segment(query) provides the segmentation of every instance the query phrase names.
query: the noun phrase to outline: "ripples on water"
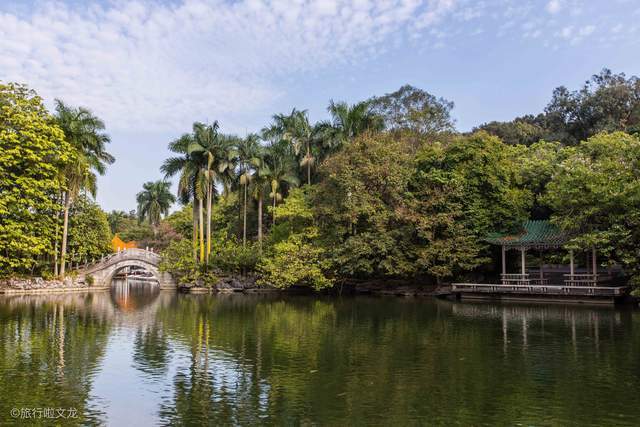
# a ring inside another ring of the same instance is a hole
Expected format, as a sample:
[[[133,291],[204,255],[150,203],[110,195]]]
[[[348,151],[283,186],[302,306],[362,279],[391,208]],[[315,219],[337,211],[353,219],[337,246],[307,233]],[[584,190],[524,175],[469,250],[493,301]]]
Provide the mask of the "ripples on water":
[[[1,297],[0,304],[0,420],[11,424],[10,409],[17,407],[42,408],[46,407],[77,408],[80,417],[62,423],[123,425],[232,424],[408,425],[412,424],[481,425],[637,425],[640,414],[640,318],[637,311],[604,307],[501,305],[486,303],[463,303],[426,299],[227,295],[177,295],[140,282],[117,282],[109,293]]]

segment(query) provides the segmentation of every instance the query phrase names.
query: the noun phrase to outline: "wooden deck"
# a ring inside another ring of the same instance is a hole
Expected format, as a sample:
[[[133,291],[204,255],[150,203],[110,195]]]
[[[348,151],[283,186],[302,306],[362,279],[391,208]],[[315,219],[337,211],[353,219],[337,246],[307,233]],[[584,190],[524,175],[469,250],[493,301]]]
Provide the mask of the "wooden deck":
[[[451,292],[457,296],[463,298],[493,298],[502,299],[535,300],[544,299],[551,300],[556,299],[594,302],[603,303],[613,303],[622,298],[627,294],[629,288],[625,286],[581,286],[559,285],[491,284],[457,283],[451,285]]]

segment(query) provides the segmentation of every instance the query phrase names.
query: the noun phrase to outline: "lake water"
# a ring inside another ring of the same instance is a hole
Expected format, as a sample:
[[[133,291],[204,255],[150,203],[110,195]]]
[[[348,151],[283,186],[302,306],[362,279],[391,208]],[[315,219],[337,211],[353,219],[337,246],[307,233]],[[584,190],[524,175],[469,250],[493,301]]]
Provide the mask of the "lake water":
[[[452,302],[425,298],[325,297],[271,295],[175,295],[138,282],[117,282],[110,293],[0,297],[0,424],[50,424],[54,408],[60,424],[103,424],[120,426],[228,424],[407,425],[638,425],[640,421],[640,312],[628,309]]]

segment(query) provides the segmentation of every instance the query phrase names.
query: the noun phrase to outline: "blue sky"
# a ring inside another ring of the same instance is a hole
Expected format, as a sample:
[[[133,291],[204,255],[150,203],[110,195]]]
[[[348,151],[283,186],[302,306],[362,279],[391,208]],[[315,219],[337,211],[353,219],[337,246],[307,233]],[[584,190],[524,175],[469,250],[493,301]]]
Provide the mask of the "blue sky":
[[[98,1],[0,0],[0,80],[26,82],[43,96],[49,106],[56,97],[71,104],[89,107],[106,122],[112,141],[110,150],[118,160],[99,181],[98,201],[106,209],[135,209],[135,195],[145,181],[161,178],[159,167],[167,156],[166,143],[189,130],[192,121],[220,121],[223,131],[243,135],[265,126],[274,112],[289,112],[292,107],[308,109],[312,120],[324,119],[329,99],[353,102],[393,91],[406,82],[455,102],[454,116],[459,130],[468,130],[481,123],[542,111],[554,88],[562,84],[574,89],[604,67],[631,75],[640,75],[640,0],[490,0],[278,1],[262,0]]]

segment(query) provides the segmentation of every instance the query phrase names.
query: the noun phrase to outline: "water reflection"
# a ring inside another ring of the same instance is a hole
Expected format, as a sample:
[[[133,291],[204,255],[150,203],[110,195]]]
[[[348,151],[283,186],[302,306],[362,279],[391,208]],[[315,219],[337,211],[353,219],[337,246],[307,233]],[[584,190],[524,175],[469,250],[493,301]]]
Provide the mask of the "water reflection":
[[[111,298],[116,308],[123,312],[132,312],[141,311],[146,307],[152,304],[161,292],[157,282],[153,282],[133,279],[116,279],[112,281],[110,292]]]
[[[125,425],[172,424],[458,424],[469,425],[524,424],[634,425],[640,411],[639,319],[637,311],[573,306],[540,306],[463,303],[426,299],[330,298],[235,295],[175,295],[144,283],[115,283],[110,293],[7,297],[0,300],[0,379],[4,395],[12,398],[0,400],[3,419],[12,407],[76,407],[82,418],[67,423]]]

